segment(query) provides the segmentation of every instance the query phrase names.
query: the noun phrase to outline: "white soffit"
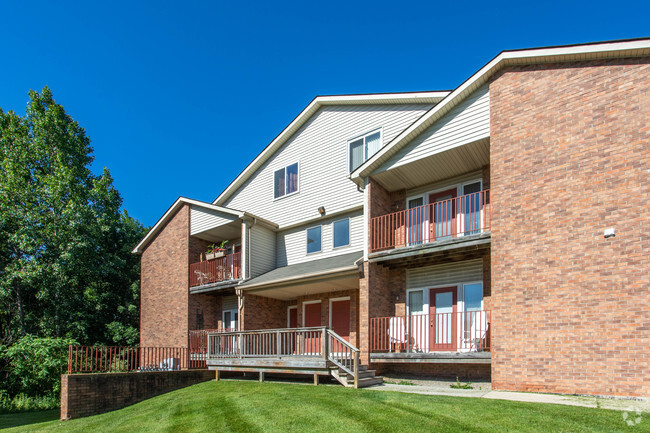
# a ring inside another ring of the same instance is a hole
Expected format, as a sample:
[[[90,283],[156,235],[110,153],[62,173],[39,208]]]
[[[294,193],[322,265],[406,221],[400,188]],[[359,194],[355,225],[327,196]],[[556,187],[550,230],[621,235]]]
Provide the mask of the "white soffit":
[[[508,65],[579,61],[618,58],[650,56],[650,38],[636,40],[607,42],[578,45],[503,51],[494,58],[454,90],[444,99],[381,149],[372,157],[350,174],[350,178],[359,185],[363,186],[363,180],[378,168],[400,149],[439,119],[470,94],[488,81],[491,76],[500,69]]]

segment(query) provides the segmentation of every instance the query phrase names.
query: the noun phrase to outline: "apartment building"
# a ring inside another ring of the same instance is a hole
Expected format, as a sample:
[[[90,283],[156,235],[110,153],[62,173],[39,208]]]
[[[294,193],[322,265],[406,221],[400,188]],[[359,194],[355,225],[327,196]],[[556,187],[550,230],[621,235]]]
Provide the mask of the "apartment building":
[[[648,264],[650,208],[650,39],[504,51],[452,91],[316,97],[211,204],[179,197],[133,252],[142,254],[141,346],[202,346],[195,354],[217,371],[291,372],[318,375],[332,374],[345,385],[362,386],[378,383],[375,371],[467,379],[490,378],[494,389],[628,396],[650,396],[650,268]],[[212,250],[226,239],[225,249]]]

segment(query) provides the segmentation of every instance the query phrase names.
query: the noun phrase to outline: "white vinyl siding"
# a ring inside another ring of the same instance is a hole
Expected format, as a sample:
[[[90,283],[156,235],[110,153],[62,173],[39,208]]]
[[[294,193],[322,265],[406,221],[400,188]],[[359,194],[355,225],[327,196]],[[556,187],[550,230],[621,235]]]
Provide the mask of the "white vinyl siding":
[[[374,173],[377,173],[408,164],[417,160],[483,139],[488,138],[490,133],[489,93],[488,86],[484,85],[455,107],[411,142],[401,149]]]
[[[428,288],[448,285],[455,285],[460,282],[475,281],[483,281],[483,268],[481,259],[429,266],[409,269],[406,272],[407,289],[418,288]]]
[[[273,231],[259,224],[255,224],[249,231],[249,252],[250,264],[249,269],[251,278],[261,275],[275,268],[276,258],[275,260],[276,248],[276,233]]]
[[[311,260],[316,260],[341,254],[345,254],[363,250],[363,223],[364,219],[361,209],[347,215],[330,218],[324,218],[320,222],[322,229],[322,247],[320,253],[306,254],[306,229],[314,227],[313,223],[283,231],[277,233],[276,263],[278,267],[290,265]],[[340,220],[345,217],[350,217],[350,245],[345,247],[333,248],[333,222]]]
[[[238,310],[238,303],[237,296],[224,296],[222,299],[222,311],[233,310]]]
[[[382,128],[381,146],[386,144],[428,110],[433,104],[411,105],[327,106],[318,110],[311,119],[253,174],[223,205],[236,209],[242,209],[278,224],[280,228],[296,224],[318,216],[318,207],[324,206],[328,215],[363,205],[363,194],[349,178],[348,139]],[[274,171],[299,161],[299,193],[274,201]]]
[[[196,206],[191,206],[190,215],[190,234],[193,235],[212,229],[219,226],[227,224],[238,219],[238,217],[220,212],[214,210]]]

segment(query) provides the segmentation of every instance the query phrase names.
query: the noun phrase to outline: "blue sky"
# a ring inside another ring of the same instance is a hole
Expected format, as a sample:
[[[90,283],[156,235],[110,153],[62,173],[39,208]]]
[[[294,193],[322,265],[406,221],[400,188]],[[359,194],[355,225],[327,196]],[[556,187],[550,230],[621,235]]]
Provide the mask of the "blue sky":
[[[196,2],[192,1],[110,2],[25,1],[4,3],[0,9],[1,66],[0,71],[0,108],[24,113],[28,91],[49,85],[58,101],[86,129],[95,150],[94,172],[108,166],[130,214],[151,226],[179,195],[211,202],[230,182],[316,95],[453,89],[503,49],[510,49],[650,36],[650,2],[528,2],[352,2]]]

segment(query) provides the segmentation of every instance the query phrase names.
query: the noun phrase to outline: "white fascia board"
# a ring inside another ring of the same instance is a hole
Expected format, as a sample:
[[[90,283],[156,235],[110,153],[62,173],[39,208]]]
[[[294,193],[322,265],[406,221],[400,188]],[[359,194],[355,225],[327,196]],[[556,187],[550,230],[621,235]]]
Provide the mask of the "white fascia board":
[[[278,149],[323,105],[349,105],[407,103],[437,103],[448,95],[451,91],[432,91],[430,92],[396,93],[351,95],[319,96],[315,97],[284,130],[269,143],[266,147],[226,188],[213,202],[213,204],[221,203],[225,200],[238,188]]]
[[[593,55],[598,54],[597,58],[604,59],[610,57],[618,57],[617,53],[624,52],[630,56],[634,56],[634,51],[638,52],[637,55],[650,55],[650,39],[642,39],[640,40],[597,43],[593,44],[569,46],[525,49],[521,50],[503,51],[470,77],[438,104],[431,109],[379,151],[350,174],[350,179],[360,186],[364,183],[362,179],[368,176],[391,156],[464,99],[470,93],[485,82],[503,66],[511,64],[528,64],[558,62],[569,60],[574,61],[576,55]]]
[[[184,197],[179,197],[162,216],[133,250],[132,253],[137,254],[141,254],[144,248],[149,242],[162,228],[177,211],[182,205],[187,204],[197,206],[231,215],[232,215],[238,218],[242,218],[246,217],[260,221],[273,228],[277,228],[277,225],[265,219],[261,218],[249,213],[236,210]]]

